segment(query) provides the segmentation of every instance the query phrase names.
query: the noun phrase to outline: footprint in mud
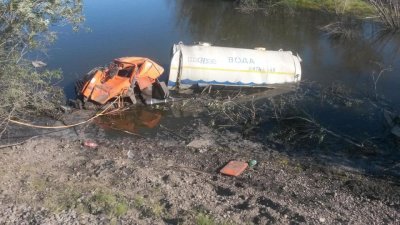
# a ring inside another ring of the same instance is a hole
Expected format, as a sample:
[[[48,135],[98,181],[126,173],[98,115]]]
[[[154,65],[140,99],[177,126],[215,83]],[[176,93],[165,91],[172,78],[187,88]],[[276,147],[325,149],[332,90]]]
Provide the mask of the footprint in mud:
[[[250,206],[249,200],[247,200],[243,202],[235,205],[233,207],[240,210],[247,210],[253,208],[251,207]]]
[[[164,206],[166,210],[170,210],[171,209],[173,205],[167,198],[164,198],[160,200],[160,202],[163,206],[164,204]]]
[[[182,224],[184,220],[181,218],[175,218],[169,219],[171,218],[163,218],[164,222],[168,225],[175,225]]]
[[[216,189],[216,191],[217,195],[222,196],[232,196],[236,194],[236,193],[229,188],[226,188],[219,186]]]
[[[278,211],[283,207],[280,204],[276,203],[269,199],[265,197],[260,197],[257,199],[257,203],[270,208],[274,210]]]
[[[297,224],[304,223],[306,222],[305,217],[301,215],[280,204],[273,201],[272,200],[265,197],[260,197],[257,199],[257,203],[273,210],[283,215],[287,215],[289,220],[291,221],[290,224]],[[269,213],[265,212],[261,212],[259,216],[264,216],[272,222],[275,220]],[[272,217],[274,220],[272,220],[268,217]]]
[[[171,179],[170,175],[165,175],[161,178],[164,183],[169,183]]]
[[[235,185],[235,187],[241,188],[245,188],[246,187],[243,183],[239,182],[236,182]]]
[[[106,161],[101,163],[92,165],[92,173],[97,176],[99,176],[103,171],[107,171],[112,173],[116,171],[115,164],[115,162],[111,160],[106,160]]]
[[[253,223],[256,224],[276,224],[277,220],[272,215],[267,212],[260,212],[260,214],[253,219]]]

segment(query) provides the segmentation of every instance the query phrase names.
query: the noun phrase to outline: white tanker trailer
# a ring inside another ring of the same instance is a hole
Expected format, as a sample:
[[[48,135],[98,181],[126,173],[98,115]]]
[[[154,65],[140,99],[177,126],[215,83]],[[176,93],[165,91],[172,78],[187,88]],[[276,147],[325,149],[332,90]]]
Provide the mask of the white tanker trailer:
[[[202,85],[250,86],[265,86],[273,84],[294,83],[301,81],[301,57],[295,55],[290,51],[270,51],[263,48],[249,49],[233,48],[212,46],[206,43],[195,45],[187,46],[181,43],[173,45],[172,56],[168,85],[170,87],[187,88],[195,84]]]

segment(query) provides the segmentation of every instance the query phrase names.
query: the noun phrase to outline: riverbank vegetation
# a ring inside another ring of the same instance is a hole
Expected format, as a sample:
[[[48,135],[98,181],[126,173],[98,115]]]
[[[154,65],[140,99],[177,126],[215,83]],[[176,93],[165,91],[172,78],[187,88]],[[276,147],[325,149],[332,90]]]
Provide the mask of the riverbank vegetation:
[[[373,8],[367,1],[363,0],[308,0],[240,0],[239,2],[241,9],[253,10],[262,9],[267,10],[272,7],[276,7],[281,6],[290,8],[294,9],[307,8],[305,9],[321,10],[336,13],[349,13],[361,15],[371,13]]]
[[[49,70],[38,68],[46,64],[39,62],[33,63],[26,57],[29,52],[42,50],[56,39],[56,33],[50,30],[50,26],[59,25],[71,24],[74,29],[78,29],[83,20],[81,0],[38,1],[24,0],[2,0],[0,3],[0,88],[1,92],[0,97],[0,137],[4,132],[8,125],[9,118],[17,116],[19,117],[29,114],[52,114],[57,106],[63,101],[63,94],[61,89],[52,84],[61,78],[61,71],[57,70]]]
[[[239,7],[241,10],[246,12],[260,10],[267,12],[274,8],[279,7],[290,8],[293,12],[297,9],[307,9],[324,11],[338,15],[352,15],[356,17],[361,17],[365,18],[376,19],[383,24],[385,29],[394,30],[400,29],[400,2],[396,0],[239,0]]]
[[[400,1],[396,0],[369,0],[369,1],[373,6],[375,11],[378,16],[379,20],[384,24],[385,24],[388,29],[395,30],[399,30],[400,28]]]

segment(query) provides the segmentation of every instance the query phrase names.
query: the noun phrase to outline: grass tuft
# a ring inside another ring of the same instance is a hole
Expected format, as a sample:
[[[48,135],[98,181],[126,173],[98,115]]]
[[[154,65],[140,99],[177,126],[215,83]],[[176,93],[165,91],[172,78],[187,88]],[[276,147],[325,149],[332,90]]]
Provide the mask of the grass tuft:
[[[198,225],[217,225],[216,221],[209,215],[203,213],[199,213],[196,215],[195,222]]]
[[[102,192],[97,192],[90,198],[85,202],[85,205],[90,213],[95,215],[100,214],[105,214],[109,216],[111,218],[120,217],[127,213],[129,207],[128,206],[127,201],[122,197],[114,194]]]

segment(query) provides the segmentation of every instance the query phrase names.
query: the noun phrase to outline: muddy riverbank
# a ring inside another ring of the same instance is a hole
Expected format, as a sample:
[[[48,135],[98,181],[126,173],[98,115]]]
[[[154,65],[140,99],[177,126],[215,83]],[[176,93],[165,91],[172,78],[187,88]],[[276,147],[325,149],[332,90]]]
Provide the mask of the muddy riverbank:
[[[127,133],[111,138],[103,129],[94,123],[52,134],[31,139],[20,145],[0,149],[0,203],[0,224],[206,224],[381,224],[398,224],[400,220],[400,187],[398,179],[384,176],[378,177],[315,160],[311,157],[294,157],[233,130],[217,128],[210,122],[195,117],[177,129],[163,126],[150,136],[133,135]],[[252,159],[259,161],[256,167],[247,169],[240,177],[230,177],[219,174],[218,170],[231,160],[247,161]],[[81,113],[72,113],[65,118],[66,123],[84,117]],[[96,148],[84,147],[83,142],[90,139],[100,145]]]

